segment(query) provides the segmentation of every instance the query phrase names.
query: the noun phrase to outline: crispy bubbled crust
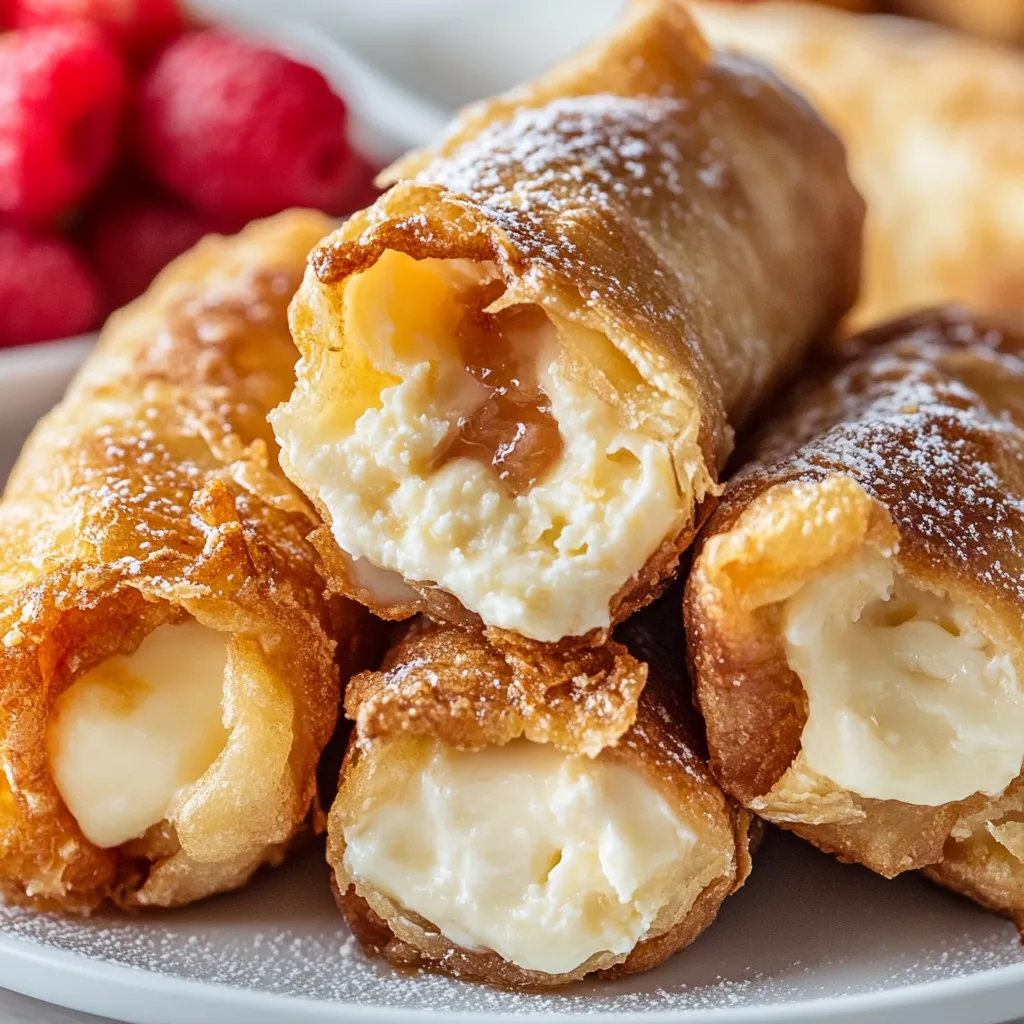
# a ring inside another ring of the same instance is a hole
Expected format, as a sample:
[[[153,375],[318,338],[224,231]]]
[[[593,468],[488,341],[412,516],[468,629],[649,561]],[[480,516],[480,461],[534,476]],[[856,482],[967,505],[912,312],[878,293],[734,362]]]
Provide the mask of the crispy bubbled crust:
[[[345,695],[345,712],[360,739],[367,742],[402,734],[429,736],[457,749],[474,750],[524,737],[535,742],[551,742],[565,750],[593,755],[614,742],[633,725],[639,696],[647,678],[647,668],[618,643],[584,649],[567,658],[550,654],[534,660],[518,655],[504,656],[477,631],[439,626],[417,618],[388,653],[379,671],[362,673],[351,680]]]
[[[266,413],[291,390],[296,354],[287,330],[286,311],[310,249],[332,224],[318,213],[295,211],[252,225],[236,238],[209,237],[163,272],[144,296],[112,317],[95,349],[59,406],[39,423],[24,448],[0,506],[0,755],[5,777],[0,803],[0,889],[7,900],[86,912],[108,898],[124,905],[173,905],[239,885],[262,863],[276,863],[313,806],[316,759],[335,726],[341,671],[359,668],[362,613],[348,602],[324,600],[313,548],[305,541],[316,517],[279,471]],[[99,849],[85,840],[56,790],[47,765],[46,726],[54,701],[84,672],[116,654],[130,654],[153,629],[191,617],[231,635],[224,718],[231,734],[227,748],[170,823],[165,821],[123,848]]]

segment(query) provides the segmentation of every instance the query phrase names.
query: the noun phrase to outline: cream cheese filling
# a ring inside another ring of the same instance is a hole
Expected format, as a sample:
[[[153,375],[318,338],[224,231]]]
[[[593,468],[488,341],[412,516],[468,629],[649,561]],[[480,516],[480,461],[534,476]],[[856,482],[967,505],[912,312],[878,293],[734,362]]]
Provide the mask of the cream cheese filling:
[[[333,418],[304,405],[302,388],[273,419],[288,462],[328,509],[336,542],[350,557],[399,574],[407,580],[437,584],[487,623],[545,642],[609,626],[611,599],[693,510],[690,476],[680,485],[669,444],[625,425],[613,406],[576,378],[558,344],[552,322],[532,336],[509,339],[533,354],[538,379],[551,404],[563,447],[551,469],[525,493],[513,494],[503,487],[493,467],[466,457],[439,459],[457,426],[487,401],[487,392],[467,370],[455,339],[457,291],[487,273],[477,265],[460,261],[415,260],[390,251],[372,268],[349,281],[345,295],[346,344],[362,351],[383,384],[374,401],[343,412],[344,400],[331,395],[340,412]],[[695,464],[703,466],[694,438]]]
[[[47,743],[50,768],[58,791],[86,838],[98,847],[110,848],[143,835],[149,827],[163,820],[177,797],[205,773],[225,746],[228,734],[222,722],[222,698],[229,636],[192,621],[182,625],[165,625],[152,632],[132,655],[113,657],[77,679],[58,699],[48,724]]]
[[[979,793],[998,795],[1020,773],[1024,754],[1024,695],[1014,662],[981,632],[970,609],[948,597],[909,584],[889,558],[867,546],[856,559],[808,583],[782,605],[782,626],[789,665],[801,679],[808,698],[808,718],[801,737],[805,765],[842,788],[868,798],[935,806]]]
[[[396,771],[360,809],[344,831],[346,872],[358,883],[369,884],[407,910],[424,917],[451,941],[468,948],[492,950],[523,969],[553,974],[569,973],[598,953],[626,954],[643,938],[661,909],[674,899],[691,875],[706,868],[697,835],[638,770],[626,765],[562,753],[546,745],[517,740],[505,746],[464,753],[435,743],[419,771]]]

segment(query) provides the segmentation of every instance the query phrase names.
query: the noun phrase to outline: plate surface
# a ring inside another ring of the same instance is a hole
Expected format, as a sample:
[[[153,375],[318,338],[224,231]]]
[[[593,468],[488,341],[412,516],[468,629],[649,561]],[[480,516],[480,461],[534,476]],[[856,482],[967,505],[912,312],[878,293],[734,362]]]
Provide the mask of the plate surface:
[[[1013,926],[912,876],[888,882],[858,867],[842,866],[786,834],[770,834],[745,889],[727,901],[717,923],[689,949],[654,972],[608,984],[582,984],[560,995],[516,996],[430,976],[401,976],[363,956],[354,945],[329,896],[321,849],[314,849],[282,869],[259,876],[247,889],[180,912],[131,917],[104,914],[85,921],[0,907],[0,985],[56,1004],[143,1024],[174,1024],[204,1020],[241,1024],[319,1021],[394,1024],[467,1013],[482,1022],[528,1012],[536,1022],[607,1013],[619,1024],[685,1019],[730,1024],[742,1022],[863,1021],[989,1024],[1019,1016],[1024,1008],[1024,956]],[[87,348],[88,340],[0,352],[0,478],[4,478],[23,437],[59,394]]]

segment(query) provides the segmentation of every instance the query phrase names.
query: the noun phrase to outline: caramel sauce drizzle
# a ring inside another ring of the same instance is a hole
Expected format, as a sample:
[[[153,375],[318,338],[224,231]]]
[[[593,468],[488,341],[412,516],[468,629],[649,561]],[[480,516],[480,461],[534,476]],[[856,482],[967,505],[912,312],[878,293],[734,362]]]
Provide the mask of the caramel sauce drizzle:
[[[442,455],[442,462],[466,456],[491,466],[506,489],[515,497],[528,492],[561,456],[562,440],[550,401],[538,379],[536,346],[516,340],[539,337],[549,322],[544,311],[533,305],[514,305],[491,315],[483,311],[505,290],[502,282],[492,282],[472,297],[456,337],[467,371],[490,392],[486,401],[473,413],[460,419],[451,442]]]

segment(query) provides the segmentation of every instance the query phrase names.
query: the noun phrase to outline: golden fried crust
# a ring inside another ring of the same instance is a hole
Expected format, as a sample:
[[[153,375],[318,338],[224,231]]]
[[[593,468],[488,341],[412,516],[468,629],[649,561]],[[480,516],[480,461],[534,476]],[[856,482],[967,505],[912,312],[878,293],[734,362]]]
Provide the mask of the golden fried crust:
[[[1009,43],[1024,43],[1024,5],[1018,0],[891,0],[890,8],[899,13],[932,20],[986,38]]]
[[[475,750],[507,743],[522,736],[534,742],[554,744],[568,751],[594,755],[615,742],[634,724],[638,699],[647,679],[647,668],[615,641],[600,648],[582,649],[572,657],[549,656],[532,662],[519,654],[502,655],[476,631],[440,627],[417,619],[406,636],[390,650],[379,672],[365,672],[352,678],[345,694],[345,714],[356,723],[356,734],[366,743],[401,733],[433,737],[456,749]]]
[[[994,805],[986,807],[982,813],[958,822],[946,843],[941,862],[924,869],[923,874],[933,882],[969,898],[985,907],[1010,917],[1024,936],[1024,780],[1018,778]]]
[[[715,45],[736,49],[767,61],[808,95],[839,133],[848,147],[852,178],[868,201],[862,291],[850,323],[855,329],[937,303],[959,302],[976,308],[1024,308],[1024,239],[1020,213],[1024,205],[1024,54],[923,24],[887,17],[857,16],[809,4],[773,2],[753,4],[695,3],[696,17]],[[989,4],[984,0],[952,1],[964,11],[979,12]],[[945,0],[925,0],[916,7],[947,5]],[[1024,26],[1024,5],[1013,3]]]
[[[389,654],[381,671],[355,677],[346,695],[346,714],[356,722],[342,774],[342,794],[330,813],[328,855],[337,903],[365,949],[400,968],[424,968],[512,989],[531,990],[561,986],[595,972],[609,977],[649,970],[686,946],[713,921],[724,898],[741,886],[750,871],[750,853],[760,836],[760,827],[748,813],[723,795],[707,768],[699,723],[680,672],[682,660],[678,593],[627,624],[618,640],[560,668],[554,664],[510,664],[478,633],[418,621]],[[363,760],[380,756],[383,742],[404,734],[432,737],[455,748],[472,750],[520,737],[631,764],[640,769],[674,806],[684,807],[703,843],[726,851],[728,868],[709,881],[688,903],[657,922],[657,932],[638,943],[628,955],[597,954],[570,974],[554,975],[522,969],[490,951],[464,948],[448,940],[422,918],[348,877],[344,865],[344,826],[361,797],[348,791]],[[541,683],[548,673],[557,673],[545,690]]]
[[[688,643],[698,702],[706,720],[712,767],[726,791],[746,805],[824,849],[888,875],[938,862],[960,820],[987,813],[992,801],[981,794],[936,808],[868,799],[843,791],[809,770],[798,756],[807,710],[803,686],[787,664],[778,621],[780,604],[805,582],[869,544],[890,552],[908,581],[969,604],[985,633],[1006,650],[1020,651],[1024,643],[1024,558],[1019,544],[1024,473],[1024,323],[981,318],[950,308],[913,317],[844,342],[831,362],[799,384],[780,404],[786,411],[769,423],[751,446],[748,465],[732,480],[701,538],[685,594]],[[786,776],[783,790],[772,790]]]
[[[391,249],[419,258],[462,259],[495,264],[508,287],[504,301],[539,304],[558,322],[598,332],[618,351],[605,367],[591,351],[575,353],[578,371],[631,422],[640,423],[643,396],[662,396],[699,418],[700,465],[692,478],[695,505],[715,493],[717,475],[731,451],[734,430],[799,359],[811,339],[828,334],[852,303],[857,290],[863,203],[846,176],[844,149],[805,103],[754,62],[712,54],[679,0],[636,0],[617,31],[525,87],[465,110],[439,146],[401,159],[382,179],[393,186],[372,208],[354,216],[316,249],[292,311],[292,330],[304,358],[299,367],[299,394],[324,393],[328,353],[343,352],[345,284]],[[408,600],[377,603],[351,581],[344,558],[327,555],[329,533],[319,537],[333,587],[391,619],[421,611],[450,624],[473,625],[474,617],[430,583],[412,582]],[[613,622],[622,620],[657,594],[695,534],[702,512],[697,508],[612,601]],[[676,421],[658,423],[683,470],[695,455],[681,451],[685,428]],[[317,488],[286,460],[285,471],[311,496]],[[329,509],[317,507],[329,526]]]
[[[60,405],[37,426],[10,478],[0,510],[0,746],[6,785],[0,801],[0,890],[7,899],[88,912],[107,897],[125,905],[176,904],[241,884],[262,862],[276,862],[315,802],[315,764],[335,725],[340,672],[360,668],[361,611],[349,603],[324,600],[313,548],[305,541],[316,517],[278,470],[267,414],[290,390],[296,353],[288,335],[285,312],[310,248],[331,224],[320,214],[296,211],[253,225],[235,238],[209,237],[163,272],[144,297],[112,317],[96,348]],[[232,634],[225,723],[268,743],[262,751],[232,742],[171,827],[166,821],[120,849],[100,850],[84,839],[50,777],[45,738],[48,719],[57,697],[83,673],[114,655],[131,653],[154,628],[189,617]],[[286,717],[291,736],[275,734],[269,723]]]

